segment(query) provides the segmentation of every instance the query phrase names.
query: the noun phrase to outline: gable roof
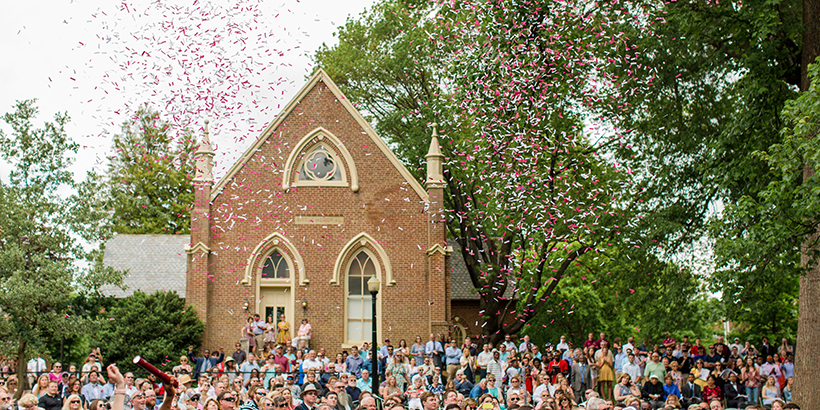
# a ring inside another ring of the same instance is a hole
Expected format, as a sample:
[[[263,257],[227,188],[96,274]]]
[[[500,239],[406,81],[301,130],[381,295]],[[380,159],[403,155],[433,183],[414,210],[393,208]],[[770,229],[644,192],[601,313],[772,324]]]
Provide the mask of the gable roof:
[[[291,113],[305,97],[320,81],[324,83],[336,98],[359,125],[387,159],[388,159],[421,199],[427,202],[428,196],[426,191],[401,162],[378,135],[348,99],[344,95],[325,71],[319,68],[299,92],[285,107],[275,120],[268,125],[259,137],[232,166],[224,177],[217,183],[212,191],[211,201],[215,200],[227,184],[253,156],[271,134]]]
[[[186,292],[187,255],[184,247],[190,243],[190,235],[136,235],[118,234],[106,242],[103,260],[104,265],[120,270],[128,270],[123,282],[128,287],[124,290],[112,285],[105,285],[100,290],[105,295],[120,298],[130,296],[137,290],[147,293],[153,293],[157,291],[175,291],[184,299]]]
[[[462,254],[462,250],[456,240],[452,239],[448,239],[448,244],[453,248],[453,252],[450,256],[451,280],[451,300],[479,300],[478,293],[474,287],[472,281]],[[516,298],[515,286],[511,286],[506,287],[503,297],[506,299]]]

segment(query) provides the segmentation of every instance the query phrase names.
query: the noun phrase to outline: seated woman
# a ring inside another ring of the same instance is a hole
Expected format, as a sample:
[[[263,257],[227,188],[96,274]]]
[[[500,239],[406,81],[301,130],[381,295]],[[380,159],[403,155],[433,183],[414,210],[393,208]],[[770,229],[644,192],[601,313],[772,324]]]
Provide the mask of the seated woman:
[[[172,371],[175,377],[179,378],[180,374],[190,374],[192,371],[192,367],[188,362],[188,358],[185,356],[180,356],[180,364],[174,367],[173,367]]]
[[[311,338],[312,328],[308,322],[308,318],[303,318],[296,337],[292,340],[292,346],[297,347],[301,347],[302,343],[300,342],[304,341],[304,348],[309,348],[309,342]]]
[[[791,402],[792,400],[792,392],[794,380],[794,377],[790,377],[787,379],[787,383],[782,392],[783,393],[783,397],[786,402]]]
[[[779,387],[774,377],[775,376],[769,376],[766,381],[766,384],[762,387],[761,392],[762,396],[762,401],[764,406],[769,406],[777,399],[782,399],[782,395]]]
[[[621,404],[626,397],[630,396],[630,392],[631,378],[629,374],[623,373],[620,377],[617,383],[614,388],[614,401]]]
[[[680,409],[681,405],[678,396],[674,395],[668,395],[666,400],[665,403],[665,407],[670,407],[676,409]]]
[[[704,402],[711,402],[712,399],[722,400],[722,391],[720,387],[716,385],[716,379],[714,375],[709,375],[707,379],[707,385],[703,389],[702,394],[703,392]]]

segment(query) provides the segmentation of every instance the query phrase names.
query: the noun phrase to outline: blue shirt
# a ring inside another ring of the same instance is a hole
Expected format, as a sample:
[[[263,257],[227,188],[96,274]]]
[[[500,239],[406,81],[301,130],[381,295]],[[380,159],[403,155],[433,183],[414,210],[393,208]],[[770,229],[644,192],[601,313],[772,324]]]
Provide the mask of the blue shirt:
[[[251,364],[251,363],[247,361],[241,365],[239,370],[244,379],[245,379],[249,378],[250,374],[253,369],[256,369],[258,372],[260,369],[259,365],[255,362]]]
[[[628,354],[623,352],[616,354],[615,356],[614,361],[614,366],[616,371],[618,372],[622,372],[623,365],[625,361],[628,361]]]
[[[260,320],[256,322],[253,323],[253,327],[252,330],[255,336],[256,335],[261,335],[267,329],[267,325],[265,321],[260,318]]]
[[[349,355],[345,362],[347,371],[352,374],[356,375],[356,377],[361,377],[361,371],[364,361],[359,355]]]
[[[664,384],[663,387],[664,393],[663,400],[667,400],[666,399],[669,395],[673,394],[679,398],[681,398],[681,394],[680,390],[677,385],[674,384],[670,385]]]
[[[103,394],[103,399],[107,399],[113,396],[114,395],[115,385],[111,383],[108,383],[103,386],[102,390]]]
[[[94,400],[103,398],[102,386],[99,384],[94,384],[88,383],[82,387],[81,392],[88,402],[90,402]]]
[[[447,346],[445,350],[446,360],[446,365],[460,365],[460,359],[462,355],[462,351],[459,348],[451,346]]]
[[[428,357],[429,356],[434,352],[442,352],[443,350],[441,343],[442,342],[436,341],[428,341],[425,346],[425,353]]]
[[[366,382],[362,378],[358,379],[356,383],[356,387],[363,392],[365,391],[370,392],[372,392],[371,386],[372,384],[372,379],[368,379]]]
[[[794,375],[794,364],[790,362],[785,363],[781,364],[781,369],[785,378],[793,377]]]
[[[489,391],[486,389],[482,389],[480,385],[481,384],[476,384],[471,390],[469,396],[471,398],[476,399],[478,398],[482,395],[487,393]]]

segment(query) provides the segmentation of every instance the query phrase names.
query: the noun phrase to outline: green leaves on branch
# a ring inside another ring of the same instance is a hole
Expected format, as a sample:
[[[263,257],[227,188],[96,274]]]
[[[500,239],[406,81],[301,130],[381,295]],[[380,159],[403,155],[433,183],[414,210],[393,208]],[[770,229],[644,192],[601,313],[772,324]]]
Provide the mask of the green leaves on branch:
[[[102,327],[95,335],[95,339],[105,346],[105,360],[119,364],[121,368],[133,370],[132,358],[138,354],[162,370],[170,371],[171,367],[177,364],[179,357],[186,355],[188,346],[199,347],[205,326],[191,307],[185,307],[185,301],[175,292],[158,292],[151,294],[138,292],[117,302],[107,313],[108,319]]]
[[[72,302],[79,291],[94,292],[98,286],[108,283],[121,284],[121,273],[100,267],[99,250],[85,250],[86,246],[93,248],[109,233],[103,213],[89,211],[84,199],[76,194],[70,195],[80,184],[75,183],[70,168],[79,147],[64,134],[68,115],[56,114],[54,122],[46,122],[41,129],[33,125],[37,115],[35,100],[17,102],[14,112],[2,116],[11,129],[10,135],[0,131],[0,157],[12,166],[8,181],[0,182],[0,264],[0,308],[3,314],[2,338],[14,344],[3,345],[4,350],[23,354],[19,359],[25,363],[27,354],[43,351],[54,340],[86,332],[100,323],[94,315],[83,312]],[[90,242],[84,244],[79,242],[80,237]]]
[[[735,203],[726,206],[723,219],[714,221],[713,227],[719,264],[729,269],[715,273],[725,287],[724,298],[728,312],[751,323],[753,332],[766,335],[782,334],[793,336],[796,331],[798,280],[803,270],[801,266],[801,246],[810,263],[809,267],[816,263],[819,256],[817,231],[820,220],[820,180],[814,171],[820,159],[820,142],[817,137],[820,126],[820,66],[816,63],[810,66],[811,87],[784,105],[781,117],[784,126],[780,132],[781,140],[767,149],[757,151],[753,154],[767,164],[770,181],[755,195],[744,195]]]
[[[94,184],[105,193],[104,197],[113,211],[111,216],[114,232],[126,234],[184,234],[190,232],[190,214],[194,197],[192,185],[195,146],[190,132],[180,132],[181,137],[174,143],[171,126],[159,118],[159,114],[146,106],[139,109],[132,120],[124,123],[120,134],[114,136],[114,155],[104,177],[98,176]]]

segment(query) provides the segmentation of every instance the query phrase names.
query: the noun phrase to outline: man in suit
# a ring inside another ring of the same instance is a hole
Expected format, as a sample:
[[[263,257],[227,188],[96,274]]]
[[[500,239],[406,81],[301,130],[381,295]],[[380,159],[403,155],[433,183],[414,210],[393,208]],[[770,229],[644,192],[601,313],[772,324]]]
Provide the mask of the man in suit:
[[[731,408],[741,408],[745,407],[745,391],[744,387],[738,383],[738,375],[734,372],[729,375],[729,381],[724,386],[724,397],[727,402],[727,406]]]
[[[762,342],[758,349],[760,352],[760,356],[765,357],[769,356],[773,356],[778,353],[776,347],[772,346],[769,341],[769,337],[763,337]]]
[[[442,358],[444,352],[444,348],[440,341],[436,340],[435,334],[430,334],[429,340],[425,346],[425,354],[433,359],[433,365],[437,367],[442,367],[444,364]]]
[[[188,353],[187,355],[193,366],[194,374],[194,379],[198,379],[199,374],[206,372],[211,368],[222,362],[224,358],[224,349],[220,347],[220,353],[215,352],[211,353],[208,349],[204,349],[202,357],[194,357],[193,346],[189,346]]]
[[[592,387],[590,367],[580,349],[576,349],[575,354],[575,359],[570,374],[571,386],[574,391],[576,398],[583,397],[583,394],[587,389]]]
[[[697,404],[701,402],[702,393],[701,391],[701,387],[694,382],[695,378],[694,374],[689,373],[687,378],[687,382],[684,383],[681,390],[682,397],[681,398],[681,404],[685,407],[689,406],[693,404]]]

